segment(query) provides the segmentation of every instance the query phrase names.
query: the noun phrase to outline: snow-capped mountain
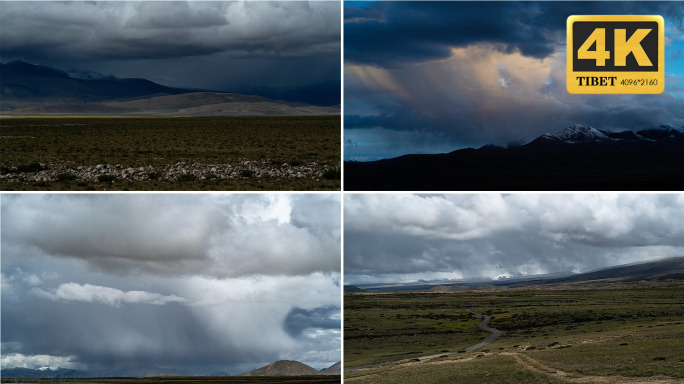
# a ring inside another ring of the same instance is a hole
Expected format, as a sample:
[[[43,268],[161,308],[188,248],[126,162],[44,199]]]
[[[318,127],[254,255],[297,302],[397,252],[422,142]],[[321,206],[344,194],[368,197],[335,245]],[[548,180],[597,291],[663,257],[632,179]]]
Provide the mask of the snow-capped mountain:
[[[558,137],[567,142],[575,142],[598,141],[612,141],[612,139],[602,132],[594,128],[586,125],[576,124],[572,126],[567,128],[558,133]]]
[[[545,133],[533,140],[522,140],[509,144],[507,148],[521,147],[533,142],[538,143],[552,142],[559,143],[572,144],[633,142],[646,141],[680,140],[684,139],[684,128],[672,125],[663,125],[638,131],[627,131],[613,132],[604,130],[600,130],[587,125],[579,124],[575,124],[556,133]]]
[[[575,143],[598,142],[610,142],[615,140],[602,132],[588,125],[576,124],[575,125],[568,127],[557,133],[546,133],[539,137],[541,139],[553,140],[571,144]]]
[[[117,78],[111,75],[106,75],[98,72],[90,71],[82,71],[73,69],[68,71],[68,75],[72,78],[76,79],[91,80],[117,80]]]

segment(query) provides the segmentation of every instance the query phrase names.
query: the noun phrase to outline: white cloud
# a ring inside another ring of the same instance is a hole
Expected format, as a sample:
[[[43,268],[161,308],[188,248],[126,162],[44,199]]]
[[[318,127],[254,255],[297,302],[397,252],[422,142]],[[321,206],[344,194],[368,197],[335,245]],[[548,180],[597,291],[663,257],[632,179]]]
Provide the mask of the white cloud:
[[[57,289],[51,292],[39,288],[35,288],[31,291],[36,295],[40,297],[52,300],[87,302],[96,302],[113,306],[118,307],[123,304],[145,304],[162,305],[174,302],[183,303],[186,299],[173,295],[164,295],[142,291],[124,291],[113,288],[93,285],[89,284],[71,283],[61,284]]]
[[[76,369],[81,368],[79,364],[72,362],[74,358],[73,356],[67,356],[37,355],[24,355],[20,353],[13,353],[9,354],[3,354],[1,361],[1,365],[4,367],[18,367],[34,369],[46,368],[48,369],[67,368]]]

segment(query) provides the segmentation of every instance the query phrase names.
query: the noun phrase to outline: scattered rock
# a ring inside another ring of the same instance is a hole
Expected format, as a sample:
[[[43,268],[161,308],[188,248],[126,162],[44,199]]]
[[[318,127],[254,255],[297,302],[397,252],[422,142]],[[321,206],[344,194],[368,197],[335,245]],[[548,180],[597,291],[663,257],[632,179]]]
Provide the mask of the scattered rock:
[[[141,181],[150,180],[149,174],[158,175],[154,180],[174,180],[191,178],[205,180],[209,178],[232,179],[241,178],[245,176],[260,178],[264,177],[279,178],[308,178],[314,180],[320,179],[325,171],[335,166],[312,163],[307,166],[292,166],[286,163],[276,164],[264,161],[249,161],[241,160],[233,164],[206,164],[181,162],[159,167],[149,166],[125,167],[120,164],[113,165],[109,164],[86,165],[58,164],[53,163],[44,165],[43,170],[36,172],[13,172],[5,174],[0,174],[0,180],[16,182],[31,181],[57,181],[58,174],[74,174],[76,181],[100,182],[99,178],[103,176],[107,179],[123,179],[131,181]]]

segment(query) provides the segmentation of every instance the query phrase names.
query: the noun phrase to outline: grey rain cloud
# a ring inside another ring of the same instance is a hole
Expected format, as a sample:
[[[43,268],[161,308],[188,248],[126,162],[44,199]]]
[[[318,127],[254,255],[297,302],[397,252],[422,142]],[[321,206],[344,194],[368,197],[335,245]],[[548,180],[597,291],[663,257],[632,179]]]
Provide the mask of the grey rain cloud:
[[[3,4],[2,22],[7,32],[3,34],[3,56],[57,60],[69,58],[90,61],[99,59],[166,58],[184,57],[229,52],[238,56],[286,54],[291,55],[309,54],[315,52],[335,53],[339,42],[339,3],[333,2],[180,2],[11,2]]]
[[[36,368],[48,366],[96,370],[129,369],[133,367],[174,367],[191,374],[207,374],[218,371],[238,374],[280,359],[298,360],[322,369],[340,360],[340,196],[332,194],[102,195],[2,195],[2,365]],[[303,328],[293,328],[292,319],[303,315]]]
[[[508,195],[490,194],[460,195],[345,195],[345,281],[354,282],[455,278],[490,278],[570,271],[583,272],[609,266],[684,254],[684,196],[679,194],[653,195],[611,194],[520,194]]]
[[[329,272],[339,271],[340,259],[330,255],[339,254],[339,214],[325,217],[326,223],[316,222],[313,228],[318,232],[318,236],[312,233],[307,223],[298,222],[298,226],[289,222],[290,208],[284,205],[280,207],[269,197],[238,195],[231,197],[237,206],[246,202],[243,213],[211,196],[169,196],[139,195],[134,199],[121,195],[98,196],[72,195],[59,196],[43,195],[18,197],[10,196],[3,200],[3,244],[9,247],[36,248],[45,254],[83,260],[92,268],[120,273],[142,272],[161,274],[183,274],[202,273],[219,276],[238,276],[246,274],[306,274],[318,271]],[[322,205],[335,205],[325,198],[320,198]],[[296,211],[307,212],[308,207],[301,204]],[[251,217],[255,212],[261,212],[263,216]],[[272,207],[283,211],[266,212]],[[283,258],[287,258],[289,263],[282,264]],[[295,213],[298,217],[309,213]]]

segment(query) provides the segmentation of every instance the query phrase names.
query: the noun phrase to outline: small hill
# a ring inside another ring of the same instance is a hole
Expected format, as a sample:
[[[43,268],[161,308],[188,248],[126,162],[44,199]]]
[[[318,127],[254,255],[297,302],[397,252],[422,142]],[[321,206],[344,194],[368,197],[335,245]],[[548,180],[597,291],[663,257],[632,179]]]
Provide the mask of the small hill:
[[[318,374],[323,375],[341,375],[341,362],[337,362],[331,366],[320,371],[319,372]]]
[[[285,360],[279,360],[258,369],[244,373],[238,376],[291,376],[314,375],[319,374],[319,371],[307,365],[297,361]]]

